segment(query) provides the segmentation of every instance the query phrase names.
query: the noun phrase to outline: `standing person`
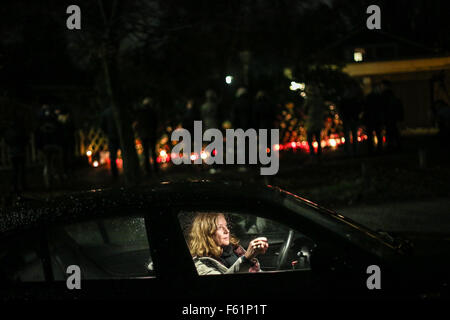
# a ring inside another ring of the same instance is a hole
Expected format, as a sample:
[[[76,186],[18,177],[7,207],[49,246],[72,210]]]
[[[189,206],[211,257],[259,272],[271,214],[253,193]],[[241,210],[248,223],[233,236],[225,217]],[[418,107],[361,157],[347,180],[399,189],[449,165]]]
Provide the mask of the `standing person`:
[[[398,126],[398,122],[404,121],[404,114],[403,105],[400,99],[396,97],[392,89],[392,85],[390,81],[384,80],[381,85],[381,101],[384,105],[385,112],[386,140],[387,147],[390,151],[399,150],[401,147],[401,143],[400,134]]]
[[[439,131],[438,135],[442,150],[448,151],[449,144],[450,138],[450,106],[446,102],[442,100],[435,101],[437,123],[438,125]]]
[[[246,130],[249,128],[250,124],[252,110],[249,95],[247,89],[241,86],[236,93],[236,99],[233,108],[232,124],[235,129],[240,128]]]
[[[305,124],[307,135],[307,139],[310,150],[310,154],[313,158],[316,154],[318,160],[320,160],[322,150],[321,145],[321,132],[324,126],[325,104],[320,94],[320,91],[317,85],[313,84],[307,87],[306,92],[305,108],[306,118]],[[313,145],[313,136],[316,140],[318,145],[317,154],[315,153]]]
[[[254,122],[258,138],[258,147],[259,149],[260,143],[259,129],[267,129],[267,135],[270,136],[270,129],[275,128],[276,112],[275,107],[269,99],[264,91],[261,90],[256,93],[252,117]]]
[[[62,164],[62,152],[59,134],[60,132],[60,125],[57,119],[57,115],[55,113],[55,109],[48,104],[44,103],[41,108],[38,123],[38,128],[36,136],[37,140],[37,146],[42,152],[44,156],[44,164],[43,175],[46,188],[50,188],[54,181],[59,181]]]
[[[205,102],[201,107],[201,115],[203,122],[203,126],[204,130],[210,129],[213,128],[218,128],[218,110],[217,97],[216,93],[212,90],[207,90],[205,94],[206,101]]]
[[[255,129],[270,129],[274,128],[275,118],[275,107],[269,99],[264,91],[261,90],[256,93],[254,108],[253,111],[253,119],[255,123]]]
[[[72,170],[72,158],[74,154],[75,142],[75,131],[74,126],[70,112],[65,108],[58,108],[57,117],[59,124],[58,129],[59,133],[58,133],[60,145],[62,152],[62,167],[63,179],[67,180]]]
[[[119,135],[112,107],[107,107],[103,112],[100,117],[100,127],[108,138],[108,148],[110,155],[109,154],[111,172],[113,179],[118,179],[118,172],[116,160],[117,160],[117,153],[120,146],[120,142]]]
[[[134,124],[136,130],[142,142],[143,149],[144,155],[144,166],[147,174],[150,175],[152,171],[150,165],[150,157],[152,158],[153,166],[155,173],[158,173],[159,169],[157,162],[157,156],[158,156],[156,148],[157,141],[158,123],[158,114],[154,103],[152,99],[146,96],[143,100],[139,108],[136,113],[136,120]]]
[[[343,127],[345,142],[345,150],[347,154],[356,155],[357,147],[357,131],[359,123],[359,116],[362,111],[363,98],[363,94],[361,89],[357,83],[353,83],[345,92],[338,106],[339,112],[343,123]],[[352,140],[350,143],[350,132],[352,136]]]
[[[369,155],[373,155],[373,148],[375,143],[373,138],[376,136],[378,141],[377,146],[377,153],[381,153],[382,149],[382,127],[384,122],[385,114],[383,101],[381,95],[381,84],[379,83],[374,86],[372,91],[367,96],[365,100],[364,106],[363,117],[363,122],[365,126],[368,137],[368,151]],[[375,133],[375,136],[372,134]]]
[[[194,99],[192,98],[188,98],[185,104],[184,111],[181,116],[181,127],[189,131],[192,137],[194,134],[194,121],[197,119],[201,118],[198,114],[199,111],[196,103]],[[191,140],[191,150],[193,150],[194,146],[194,142],[192,138]]]
[[[234,129],[242,129],[245,131],[250,128],[250,124],[252,115],[252,108],[249,94],[246,88],[240,87],[236,93],[236,99],[233,105],[232,112],[232,125]],[[238,170],[241,172],[247,171],[247,167],[245,165],[241,165]],[[245,148],[244,153],[245,160],[249,158],[248,148]]]
[[[216,93],[212,90],[207,90],[205,94],[205,103],[201,107],[201,116],[203,123],[203,130],[214,129],[220,129],[218,125],[219,125],[218,118],[218,106],[217,97]],[[209,170],[209,174],[215,174],[217,171],[217,164],[212,164]]]
[[[8,147],[10,161],[12,168],[12,192],[19,194],[27,189],[26,176],[26,150],[29,140],[29,133],[26,128],[23,118],[19,116],[17,109],[14,109],[12,122],[10,122],[5,132],[5,141]]]
[[[181,124],[184,129],[187,129],[193,136],[194,126],[194,122],[196,118],[195,101],[193,98],[189,98],[186,102],[184,111],[181,120]]]

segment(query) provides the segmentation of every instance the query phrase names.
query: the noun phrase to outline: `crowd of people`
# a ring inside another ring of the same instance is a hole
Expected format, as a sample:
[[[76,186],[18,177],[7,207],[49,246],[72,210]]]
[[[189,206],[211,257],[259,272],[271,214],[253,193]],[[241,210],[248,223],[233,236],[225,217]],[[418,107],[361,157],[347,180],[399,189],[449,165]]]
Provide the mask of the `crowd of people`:
[[[236,88],[234,102],[225,106],[221,104],[214,90],[207,90],[203,101],[196,105],[192,98],[187,101],[184,115],[180,122],[185,129],[192,130],[194,119],[203,120],[204,129],[213,128],[225,129],[229,128],[280,129],[284,140],[295,140],[302,136],[298,131],[303,131],[309,146],[309,151],[311,155],[320,159],[322,151],[321,140],[327,130],[327,120],[330,116],[329,101],[327,105],[323,87],[319,82],[307,85],[303,96],[295,103],[277,102],[275,98],[262,89],[252,93],[245,87]],[[350,155],[357,155],[358,132],[362,129],[368,137],[367,150],[370,155],[376,152],[381,152],[383,148],[390,151],[398,151],[401,147],[399,124],[404,118],[403,103],[393,92],[391,83],[387,81],[375,83],[371,92],[365,97],[359,84],[355,81],[350,83],[340,97],[334,103],[337,107],[339,122],[339,132],[345,139],[345,151]],[[377,150],[373,151],[376,144]]]
[[[362,88],[356,81],[350,82],[340,96],[332,103],[326,101],[323,87],[318,83],[313,83],[306,87],[304,101],[297,112],[291,110],[287,115],[289,119],[296,116],[301,130],[305,132],[311,156],[319,161],[322,153],[322,138],[334,132],[344,137],[345,142],[344,147],[347,154],[353,156],[359,154],[358,142],[363,140],[358,136],[361,132],[367,136],[367,153],[370,155],[374,154],[374,147],[377,146],[376,152],[380,153],[385,149],[389,151],[400,151],[401,145],[399,123],[404,120],[403,102],[393,93],[391,83],[387,80],[374,84],[370,93],[364,97]],[[289,109],[296,109],[292,105]]]
[[[368,153],[381,152],[384,147],[391,152],[402,148],[398,125],[403,119],[403,103],[393,92],[391,83],[387,81],[375,83],[370,93],[364,97],[360,85],[356,82],[349,84],[335,103],[341,124],[341,133],[345,139],[345,151],[350,155],[356,155],[358,151],[357,144],[358,131],[363,128],[367,136]],[[228,128],[257,129],[267,129],[276,128],[294,131],[299,131],[283,124],[283,117],[287,114],[284,106],[286,102],[277,102],[275,97],[265,90],[250,90],[245,87],[240,87],[235,90],[233,102],[225,104],[214,90],[207,89],[201,99],[190,97],[182,101],[183,107],[179,115],[170,115],[173,129],[181,126],[193,132],[193,120],[203,120],[203,129],[216,128],[223,130]],[[41,152],[44,162],[43,174],[45,186],[50,187],[55,181],[68,179],[72,166],[71,162],[74,156],[75,132],[72,117],[69,111],[55,103],[48,103],[44,101],[41,105],[35,137],[37,149]],[[134,106],[132,126],[135,133],[142,143],[145,172],[149,175],[158,172],[158,142],[167,125],[162,116],[164,107],[171,109],[169,105],[163,105],[150,97],[145,97]],[[295,104],[289,104],[289,112],[301,118],[300,124],[305,133],[311,156],[320,160],[322,151],[321,140],[329,111],[329,102],[326,104],[321,84],[312,82],[307,85],[304,94]],[[8,145],[13,165],[13,187],[15,191],[23,190],[26,186],[25,175],[25,155],[29,137],[21,124],[20,116],[16,114],[14,122],[5,132],[5,140]],[[108,106],[99,117],[99,126],[107,137],[112,176],[117,178],[119,174],[116,163],[117,152],[121,147],[121,141],[113,108]],[[292,137],[299,137],[298,133],[292,132]]]
[[[368,133],[369,141],[368,145],[369,149],[369,154],[373,154],[374,138],[377,137],[377,152],[382,152],[383,141],[382,130],[385,129],[385,137],[387,148],[391,150],[399,150],[401,147],[400,135],[398,125],[399,122],[403,121],[404,115],[403,105],[400,99],[396,97],[392,90],[391,82],[387,81],[383,81],[380,83],[376,84],[373,90],[365,99],[363,115],[363,123],[366,128],[366,132]]]

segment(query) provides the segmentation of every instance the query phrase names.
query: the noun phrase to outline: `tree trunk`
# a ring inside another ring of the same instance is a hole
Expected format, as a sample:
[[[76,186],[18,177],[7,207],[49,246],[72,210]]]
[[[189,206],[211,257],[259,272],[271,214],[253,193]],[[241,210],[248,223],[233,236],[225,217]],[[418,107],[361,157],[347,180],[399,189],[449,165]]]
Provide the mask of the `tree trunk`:
[[[118,75],[117,74],[116,65],[117,61],[113,58],[111,62],[104,56],[102,60],[106,87],[106,92],[112,107],[120,141],[120,148],[122,153],[123,165],[125,180],[125,185],[128,187],[137,185],[140,180],[140,168],[135,146],[135,141],[128,110],[125,110],[124,104],[118,98],[117,94],[118,89],[116,84]]]
[[[120,79],[118,69],[118,61],[120,37],[118,35],[118,31],[122,26],[120,24],[121,19],[116,14],[120,14],[123,10],[124,0],[107,1],[104,5],[103,0],[98,0],[98,6],[102,17],[104,21],[105,30],[104,35],[105,42],[103,44],[101,55],[101,62],[103,66],[103,70],[107,96],[112,108],[119,137],[120,147],[122,154],[125,183],[127,187],[133,186],[138,184],[140,179],[140,168],[135,146],[135,141],[133,131],[131,127],[131,120],[129,117],[129,110],[126,110],[125,104],[121,98],[120,86],[118,83]]]

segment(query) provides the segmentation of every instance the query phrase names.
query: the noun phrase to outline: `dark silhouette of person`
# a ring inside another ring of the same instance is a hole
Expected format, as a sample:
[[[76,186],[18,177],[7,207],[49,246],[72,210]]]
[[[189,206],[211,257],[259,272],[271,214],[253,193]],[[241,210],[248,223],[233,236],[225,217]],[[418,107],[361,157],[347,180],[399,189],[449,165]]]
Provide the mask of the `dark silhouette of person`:
[[[307,134],[307,139],[310,151],[310,156],[316,156],[319,161],[322,152],[321,143],[321,132],[324,126],[325,107],[325,103],[320,94],[320,90],[316,84],[312,84],[306,87],[305,111],[306,115],[305,127]],[[315,153],[313,145],[313,140],[314,136],[318,144],[317,153]]]
[[[207,90],[205,94],[205,102],[201,106],[201,114],[203,125],[204,130],[214,128],[218,128],[218,108],[217,97],[216,93],[212,90]]]
[[[235,130],[237,129],[241,129],[245,131],[251,127],[252,108],[250,95],[245,87],[241,87],[236,91],[235,100],[232,109],[232,126]],[[249,159],[249,150],[246,146],[244,151],[243,149],[245,159]],[[245,165],[243,166],[241,165],[238,170],[244,173],[247,169]],[[237,145],[234,146],[237,148]]]
[[[187,100],[185,106],[184,111],[181,118],[181,124],[183,128],[188,130],[193,137],[194,126],[194,122],[197,118],[195,104],[194,98],[193,100],[192,98]]]
[[[232,118],[232,124],[235,129],[242,128],[245,132],[250,126],[251,117],[252,113],[252,109],[249,94],[246,88],[240,87],[236,93],[236,99],[233,105]]]
[[[22,117],[18,114],[18,110],[16,108],[13,112],[13,118],[7,127],[4,134],[6,145],[8,146],[8,150],[12,171],[12,191],[17,194],[19,194],[27,189],[26,170],[26,150],[29,140],[29,133]]]
[[[449,152],[448,148],[450,144],[450,106],[443,100],[439,100],[435,102],[436,114],[436,119],[439,131],[438,135],[439,137],[440,143],[443,148],[446,152]]]
[[[135,128],[142,142],[144,157],[144,166],[147,174],[151,175],[152,172],[150,164],[150,157],[152,158],[153,166],[155,173],[159,172],[159,168],[157,163],[157,159],[158,155],[156,150],[157,140],[158,127],[159,119],[155,104],[151,98],[146,97],[142,102],[137,111],[136,114]]]
[[[342,120],[343,124],[343,129],[345,141],[345,150],[347,154],[356,155],[357,149],[357,132],[359,124],[359,116],[362,111],[363,99],[363,94],[361,89],[357,83],[351,83],[342,97],[338,105],[339,114]],[[350,133],[353,139],[350,142]]]
[[[403,121],[404,117],[404,110],[403,105],[400,99],[396,97],[392,89],[392,85],[390,81],[384,80],[381,84],[381,101],[384,105],[385,115],[386,141],[387,148],[391,151],[398,150],[401,148],[401,141],[400,134],[398,126],[398,122]]]
[[[258,138],[258,149],[260,144],[260,136],[259,129],[267,129],[267,138],[270,139],[270,129],[275,128],[276,112],[276,107],[269,99],[265,91],[261,90],[257,92],[253,106],[253,113],[252,117],[253,121],[253,125],[256,130]],[[264,143],[266,141],[261,141]]]
[[[120,148],[120,140],[118,131],[112,107],[107,107],[102,113],[100,117],[100,127],[108,138],[108,147],[109,153],[111,174],[114,179],[118,179],[118,170],[116,161],[117,159],[117,153]]]
[[[70,112],[66,108],[62,107],[55,108],[55,113],[57,117],[57,121],[59,122],[58,131],[59,142],[62,152],[62,165],[63,179],[66,180],[71,173],[72,169],[73,158],[75,145],[75,130],[73,121]]]
[[[180,116],[181,127],[189,131],[192,137],[194,136],[194,121],[202,118],[199,114],[200,111],[198,106],[193,98],[188,98],[185,102],[185,103],[182,114]],[[194,142],[191,138],[191,150],[193,150],[194,146]]]
[[[255,129],[269,129],[274,128],[274,124],[276,113],[274,104],[271,102],[265,92],[261,90],[256,93],[255,102],[253,108],[253,120],[255,124]]]
[[[372,155],[375,142],[374,141],[374,137],[376,136],[378,141],[377,148],[377,153],[381,153],[382,149],[382,129],[385,117],[385,105],[382,98],[381,93],[382,88],[380,83],[375,84],[372,90],[367,96],[365,100],[364,106],[363,117],[363,122],[366,128],[368,139],[368,151],[369,155]],[[375,136],[372,134],[375,133]]]
[[[49,189],[55,180],[59,182],[62,164],[62,160],[61,137],[59,136],[60,130],[60,124],[57,119],[57,115],[55,112],[55,108],[45,103],[42,105],[38,120],[38,128],[36,134],[37,149],[40,149],[44,157],[44,165],[43,174],[45,186]]]

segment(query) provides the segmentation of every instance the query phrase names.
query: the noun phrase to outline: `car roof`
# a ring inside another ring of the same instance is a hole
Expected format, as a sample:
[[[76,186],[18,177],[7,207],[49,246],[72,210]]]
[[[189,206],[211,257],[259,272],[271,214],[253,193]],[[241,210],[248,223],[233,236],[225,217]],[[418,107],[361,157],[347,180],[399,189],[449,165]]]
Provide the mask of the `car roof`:
[[[99,215],[106,210],[119,207],[141,206],[161,204],[168,207],[173,203],[180,203],[195,200],[206,201],[217,195],[223,198],[230,198],[239,194],[251,198],[259,195],[262,189],[268,189],[259,185],[247,186],[243,187],[241,183],[215,182],[203,180],[195,181],[172,182],[168,181],[142,186],[114,188],[95,189],[79,192],[67,193],[62,195],[40,199],[25,197],[16,200],[13,206],[8,208],[0,208],[0,234],[17,229],[21,229],[25,226],[37,225],[42,222],[50,222],[63,215],[75,218],[82,216],[84,212],[94,212]]]

